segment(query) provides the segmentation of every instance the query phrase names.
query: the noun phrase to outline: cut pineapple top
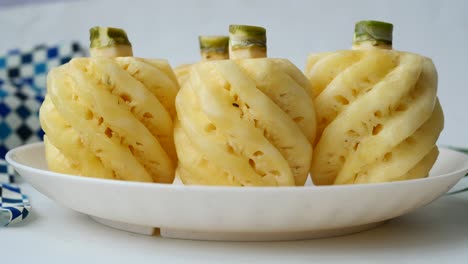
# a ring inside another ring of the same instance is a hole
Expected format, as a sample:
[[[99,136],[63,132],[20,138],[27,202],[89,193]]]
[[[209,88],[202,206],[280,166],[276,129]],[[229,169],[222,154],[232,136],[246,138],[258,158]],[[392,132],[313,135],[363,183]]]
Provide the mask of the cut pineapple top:
[[[393,180],[422,177],[426,176],[437,156],[437,149],[435,143],[443,127],[443,115],[436,96],[437,88],[437,73],[434,65],[430,59],[416,54],[392,50],[376,49],[367,50],[350,50],[313,54],[309,56],[306,68],[306,75],[311,82],[318,123],[317,135],[312,166],[312,176],[316,184],[341,184],[389,181]]]
[[[152,182],[172,182],[176,160],[176,155],[173,143],[173,119],[175,115],[174,101],[179,88],[175,76],[167,62],[162,60],[152,60],[129,57],[108,58],[98,57],[74,59],[67,64],[51,70],[48,76],[48,95],[41,109],[41,124],[47,136],[47,140],[51,145],[49,156],[61,157],[62,163],[66,162],[85,176]]]
[[[308,81],[302,73],[286,59],[258,59],[231,60],[204,62],[193,65],[190,76],[176,98],[176,106],[179,120],[175,127],[175,139],[179,162],[177,171],[182,180],[186,184],[257,186],[276,186],[303,185],[308,173],[312,152],[311,144],[315,135],[315,118]]]
[[[199,36],[200,55],[201,55],[203,61],[220,60],[229,59],[228,47],[229,41],[229,36]],[[175,68],[174,71],[181,87],[185,82],[189,76],[191,64],[182,64]]]

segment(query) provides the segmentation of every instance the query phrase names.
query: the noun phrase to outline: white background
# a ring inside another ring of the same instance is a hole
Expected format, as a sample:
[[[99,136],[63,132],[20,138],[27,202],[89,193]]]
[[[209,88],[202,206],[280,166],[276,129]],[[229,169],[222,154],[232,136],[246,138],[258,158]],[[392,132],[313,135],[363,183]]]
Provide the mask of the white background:
[[[300,69],[304,67],[307,53],[348,48],[351,44],[354,22],[364,19],[384,20],[394,24],[394,45],[395,49],[417,52],[433,59],[439,71],[439,95],[446,117],[445,127],[438,144],[468,147],[468,123],[467,112],[468,87],[467,83],[468,71],[468,1],[446,1],[364,0],[342,1],[333,0],[321,1],[265,1],[255,0],[231,1],[213,0],[183,1],[179,0],[153,1],[69,1],[39,0],[40,4],[15,5],[14,1],[0,1],[0,30],[1,34],[0,51],[15,47],[27,47],[39,43],[52,43],[76,39],[88,44],[88,29],[95,25],[121,27],[127,30],[137,56],[167,58],[174,67],[182,63],[193,62],[199,60],[197,36],[201,34],[227,34],[228,24],[250,24],[263,26],[267,28],[269,56],[290,58]]]

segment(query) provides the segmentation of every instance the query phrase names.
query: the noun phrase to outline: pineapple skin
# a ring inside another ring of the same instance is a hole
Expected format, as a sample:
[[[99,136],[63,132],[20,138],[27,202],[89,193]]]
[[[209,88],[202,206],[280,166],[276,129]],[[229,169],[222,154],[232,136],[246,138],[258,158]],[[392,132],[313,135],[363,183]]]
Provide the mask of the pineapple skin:
[[[436,160],[438,153],[436,142],[443,128],[444,122],[443,112],[437,97],[437,71],[431,59],[416,54],[392,50],[374,49],[376,50],[350,50],[312,54],[308,58],[305,74],[311,83],[317,116],[318,126],[311,172],[314,183],[320,185],[386,182],[426,177]]]
[[[153,60],[130,57],[120,57],[114,58],[97,57],[93,58],[78,58],[50,71],[47,78],[47,86],[48,92],[40,110],[41,125],[46,134],[44,138],[47,162],[50,169],[58,172],[91,177],[135,181],[169,183],[173,181],[177,159],[173,139],[173,121],[175,117],[175,97],[179,89],[176,78],[169,64],[163,60]]]
[[[202,62],[192,65],[187,79],[183,84],[176,100],[176,106],[178,119],[175,124],[174,133],[176,148],[179,160],[177,174],[184,184],[239,186],[285,186],[304,185],[307,177],[312,157],[312,145],[315,135],[316,123],[311,91],[308,81],[298,68],[286,59],[254,59],[228,60]]]

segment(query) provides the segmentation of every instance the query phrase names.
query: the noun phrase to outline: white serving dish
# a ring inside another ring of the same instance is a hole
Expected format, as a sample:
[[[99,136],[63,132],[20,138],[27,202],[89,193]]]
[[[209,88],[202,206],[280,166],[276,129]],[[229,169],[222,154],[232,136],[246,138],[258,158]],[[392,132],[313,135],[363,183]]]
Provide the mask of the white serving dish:
[[[444,194],[468,172],[468,156],[445,148],[441,148],[439,157],[428,178],[388,183],[333,186],[275,187],[229,187],[195,186],[157,184],[98,179],[61,174],[48,171],[44,155],[44,147],[41,142],[16,148],[7,154],[6,159],[18,172],[25,179],[40,192],[62,205],[91,216],[95,220],[109,226],[133,232],[150,235],[158,231],[164,237],[211,240],[231,240],[254,241],[304,239],[342,235],[357,232],[374,227],[386,220],[408,213],[429,203]]]

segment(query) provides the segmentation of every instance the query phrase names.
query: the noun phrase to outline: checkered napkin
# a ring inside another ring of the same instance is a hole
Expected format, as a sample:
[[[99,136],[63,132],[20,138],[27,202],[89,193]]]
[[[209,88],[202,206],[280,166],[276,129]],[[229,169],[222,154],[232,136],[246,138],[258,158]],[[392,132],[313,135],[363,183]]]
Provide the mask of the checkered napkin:
[[[28,50],[11,50],[4,54],[0,54],[0,226],[4,226],[21,221],[28,216],[31,207],[28,199],[13,182],[13,170],[3,159],[8,150],[24,144],[41,141],[44,134],[40,126],[38,115],[39,109],[46,92],[46,76],[49,69],[68,62],[72,58],[86,55],[84,49],[75,41],[52,46],[40,45]]]
[[[6,161],[0,160],[0,226],[5,226],[16,223],[21,221],[27,217],[31,208],[30,203],[26,195],[22,194],[20,188],[13,184],[13,169],[4,162]]]
[[[8,150],[21,145],[34,142],[41,141],[44,133],[40,127],[38,116],[38,112],[46,91],[46,76],[49,69],[58,66],[67,62],[74,57],[85,56],[85,51],[78,43],[72,42],[51,46],[40,45],[28,50],[12,50],[3,55],[0,54],[0,158],[3,158]]]

